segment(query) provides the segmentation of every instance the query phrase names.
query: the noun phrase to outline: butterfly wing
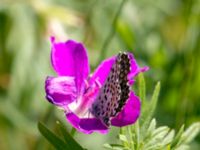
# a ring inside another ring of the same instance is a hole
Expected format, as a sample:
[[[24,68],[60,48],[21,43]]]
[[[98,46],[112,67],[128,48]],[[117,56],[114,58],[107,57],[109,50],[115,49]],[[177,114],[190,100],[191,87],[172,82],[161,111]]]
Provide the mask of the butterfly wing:
[[[90,110],[93,115],[101,120],[103,124],[107,125],[105,126],[110,126],[110,120],[111,118],[116,116],[122,109],[126,102],[129,97],[130,90],[130,86],[128,84],[128,80],[127,76],[130,71],[130,60],[128,54],[124,53],[120,53],[117,57],[115,62],[112,67],[110,72],[104,84],[101,88],[99,93],[96,99],[92,105],[91,110]]]

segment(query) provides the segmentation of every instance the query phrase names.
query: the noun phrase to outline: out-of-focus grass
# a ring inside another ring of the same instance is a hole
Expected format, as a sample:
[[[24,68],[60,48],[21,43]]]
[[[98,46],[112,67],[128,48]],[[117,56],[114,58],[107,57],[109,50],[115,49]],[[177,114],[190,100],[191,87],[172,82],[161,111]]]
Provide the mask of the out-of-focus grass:
[[[200,78],[200,29],[200,0],[170,0],[166,1],[160,0],[126,0],[114,23],[112,23],[120,6],[122,1],[110,0],[87,0],[83,1],[77,0],[60,0],[58,1],[19,1],[21,2],[3,1],[0,2],[0,149],[22,150],[23,149],[52,149],[45,140],[41,138],[36,128],[38,120],[42,121],[53,127],[56,119],[65,121],[63,113],[58,110],[53,110],[50,104],[45,101],[44,85],[44,81],[47,75],[55,75],[52,70],[49,57],[50,51],[49,36],[54,35],[60,40],[65,40],[69,37],[85,43],[88,49],[92,70],[96,67],[98,61],[124,50],[132,51],[137,59],[140,65],[146,65],[150,66],[150,71],[145,74],[147,79],[147,93],[151,93],[152,84],[160,79],[162,86],[156,117],[159,124],[165,124],[171,127],[179,128],[182,123],[190,124],[195,121],[200,120],[200,94],[199,90]],[[89,142],[94,138],[103,143],[107,140],[114,139],[115,128],[107,137],[96,134],[89,136],[88,141],[82,133],[75,136],[84,146],[93,149],[99,144]],[[138,91],[136,85],[134,90]],[[110,33],[114,34],[109,37]],[[200,143],[197,143],[197,148]]]

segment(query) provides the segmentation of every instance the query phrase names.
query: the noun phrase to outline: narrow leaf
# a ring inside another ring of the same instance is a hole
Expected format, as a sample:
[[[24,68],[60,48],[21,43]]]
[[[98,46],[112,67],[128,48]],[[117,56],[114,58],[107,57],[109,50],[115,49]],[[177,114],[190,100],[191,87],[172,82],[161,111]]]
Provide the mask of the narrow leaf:
[[[142,73],[141,72],[138,76],[138,80],[139,80],[138,84],[139,88],[139,94],[138,94],[140,98],[142,107],[141,112],[141,116],[139,120],[139,124],[143,124],[145,117],[144,115],[146,114],[144,113],[146,109],[145,109],[147,105],[147,102],[145,101],[146,99],[146,92],[145,81],[144,77]]]
[[[120,133],[119,138],[120,140],[126,142],[128,142],[128,140],[126,136],[121,134]]]
[[[159,94],[160,90],[160,83],[159,81],[156,85],[155,89],[153,93],[153,95],[151,100],[150,109],[149,113],[150,111],[150,114],[148,114],[152,116],[154,112],[156,107]]]
[[[161,138],[165,138],[163,137],[166,136],[170,129],[168,129],[170,128],[166,126],[162,126],[158,128],[153,131],[153,136],[152,134],[153,137],[158,136],[159,137],[160,135]]]
[[[117,144],[104,144],[104,147],[108,149],[117,150],[122,150],[123,149],[123,145]]]
[[[66,143],[68,144],[71,149],[78,150],[83,150],[83,149],[79,144],[79,143],[74,140],[72,136],[68,133],[64,126],[59,122],[57,122],[59,129],[61,132],[64,138]]]
[[[190,149],[189,145],[181,145],[174,150],[190,150]]]
[[[145,131],[147,128],[152,117],[156,107],[159,94],[160,90],[160,82],[158,82],[155,87],[150,103],[149,102],[148,107],[143,108],[146,109],[142,112],[141,121],[141,126],[143,131]]]
[[[196,123],[194,123],[183,133],[181,138],[184,144],[188,144],[197,136],[200,131],[200,122]]]
[[[175,137],[171,145],[171,148],[177,147],[175,146],[179,143],[180,139],[181,136],[184,130],[184,125],[182,125]]]
[[[57,149],[60,150],[70,150],[72,149],[68,146],[70,145],[65,144],[61,139],[47,128],[41,123],[39,121],[38,126],[38,128],[41,134]]]
[[[145,102],[146,91],[146,87],[144,86],[146,86],[144,77],[142,73],[141,72],[138,76],[139,82],[139,96],[142,102],[143,105]]]
[[[156,121],[157,120],[153,119],[152,120],[147,131],[152,133],[155,129],[156,127]]]
[[[162,142],[164,144],[162,145],[167,145],[172,142],[173,138],[174,138],[175,132],[174,130],[171,130],[165,137]]]

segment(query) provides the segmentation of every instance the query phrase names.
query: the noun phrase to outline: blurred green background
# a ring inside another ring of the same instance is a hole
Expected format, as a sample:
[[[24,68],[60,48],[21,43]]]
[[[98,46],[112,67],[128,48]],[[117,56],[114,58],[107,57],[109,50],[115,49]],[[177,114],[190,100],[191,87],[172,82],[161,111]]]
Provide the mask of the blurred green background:
[[[55,108],[45,100],[44,82],[47,75],[55,75],[50,64],[50,36],[54,35],[58,41],[64,41],[70,38],[83,42],[88,49],[91,68],[93,71],[100,61],[121,51],[128,50],[133,52],[140,66],[148,65],[150,69],[145,75],[147,86],[147,93],[151,93],[156,82],[160,80],[162,85],[159,101],[155,115],[160,125],[167,125],[172,128],[178,129],[183,123],[187,126],[193,122],[200,120],[200,92],[199,88],[200,82],[200,0],[90,0],[35,0],[30,1],[18,0],[14,1],[8,0],[1,0],[0,3],[0,150],[22,150],[33,149],[40,150],[53,148],[40,134],[37,128],[37,121],[43,121],[49,128],[54,129],[56,120],[61,120],[70,129],[65,120],[63,112]],[[75,138],[84,146],[89,149],[102,149],[102,144],[109,141],[113,141],[115,137],[117,129],[113,127],[110,133],[106,136],[95,133],[91,135],[85,135],[81,133],[76,134]],[[195,147],[200,147],[200,135],[194,143]],[[134,87],[137,94],[137,83]]]

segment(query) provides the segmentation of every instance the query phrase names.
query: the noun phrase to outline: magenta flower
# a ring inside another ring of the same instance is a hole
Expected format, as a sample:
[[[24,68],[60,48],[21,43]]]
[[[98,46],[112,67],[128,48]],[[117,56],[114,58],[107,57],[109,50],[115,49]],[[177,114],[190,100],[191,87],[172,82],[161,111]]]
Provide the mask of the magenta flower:
[[[93,74],[89,75],[90,71],[87,52],[83,44],[70,40],[66,42],[56,43],[53,37],[52,40],[52,46],[51,59],[52,65],[59,77],[47,77],[45,84],[46,98],[53,104],[64,109],[66,118],[71,125],[79,131],[89,134],[95,131],[102,133],[107,133],[110,125],[120,127],[132,124],[136,121],[140,114],[140,99],[131,91],[130,87],[134,82],[134,78],[137,74],[148,70],[148,67],[141,68],[137,65],[136,61],[131,53],[121,53],[105,60],[97,67]]]

